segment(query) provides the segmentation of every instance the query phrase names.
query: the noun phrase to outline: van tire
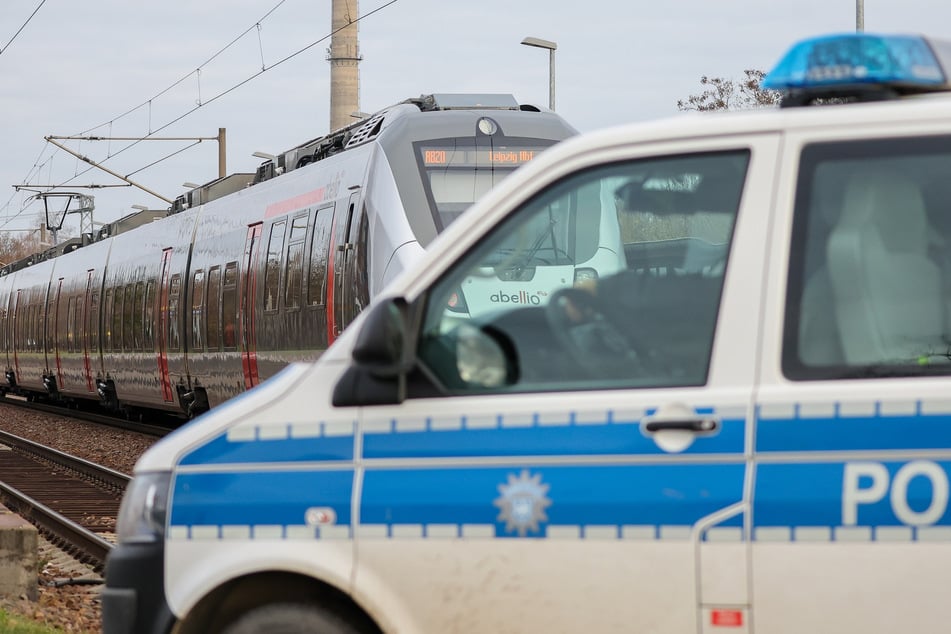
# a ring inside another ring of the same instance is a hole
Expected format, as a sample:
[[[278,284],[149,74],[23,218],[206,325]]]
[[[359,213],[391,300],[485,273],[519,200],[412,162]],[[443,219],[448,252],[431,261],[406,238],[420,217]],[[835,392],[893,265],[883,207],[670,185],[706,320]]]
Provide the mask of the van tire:
[[[360,630],[354,627],[337,615],[313,605],[294,603],[276,603],[258,607],[243,615],[224,630],[222,634],[360,634]]]

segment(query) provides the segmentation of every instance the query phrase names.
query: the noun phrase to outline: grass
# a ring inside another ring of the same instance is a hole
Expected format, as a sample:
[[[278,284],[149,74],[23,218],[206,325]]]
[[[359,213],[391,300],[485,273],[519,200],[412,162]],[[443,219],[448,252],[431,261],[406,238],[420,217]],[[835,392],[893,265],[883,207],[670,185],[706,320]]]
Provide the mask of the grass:
[[[63,634],[63,631],[57,628],[40,624],[25,618],[18,615],[11,614],[3,610],[0,610],[0,634]]]

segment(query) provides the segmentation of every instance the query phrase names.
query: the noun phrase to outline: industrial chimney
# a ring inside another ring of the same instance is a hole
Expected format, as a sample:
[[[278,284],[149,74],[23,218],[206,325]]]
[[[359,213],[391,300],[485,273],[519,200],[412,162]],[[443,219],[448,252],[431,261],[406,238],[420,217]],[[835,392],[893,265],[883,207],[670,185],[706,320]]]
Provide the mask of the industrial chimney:
[[[332,0],[332,29],[331,44],[327,57],[331,65],[330,132],[355,122],[351,113],[359,111],[359,63],[361,59],[358,46],[358,0]]]

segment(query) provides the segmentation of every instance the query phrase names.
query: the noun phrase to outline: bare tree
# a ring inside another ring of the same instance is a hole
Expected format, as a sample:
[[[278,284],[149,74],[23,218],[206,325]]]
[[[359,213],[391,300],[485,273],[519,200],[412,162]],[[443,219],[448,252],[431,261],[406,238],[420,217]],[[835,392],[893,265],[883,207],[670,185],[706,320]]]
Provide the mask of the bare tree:
[[[703,92],[698,95],[692,95],[685,100],[678,100],[677,105],[679,110],[684,111],[690,110],[701,111],[735,110],[748,109],[779,104],[781,96],[779,92],[760,88],[765,74],[764,70],[746,69],[742,79],[738,80],[719,78],[701,77],[701,83],[705,88]]]
[[[18,260],[34,253],[42,249],[39,238],[36,232],[6,232],[0,234],[0,266],[5,265]]]

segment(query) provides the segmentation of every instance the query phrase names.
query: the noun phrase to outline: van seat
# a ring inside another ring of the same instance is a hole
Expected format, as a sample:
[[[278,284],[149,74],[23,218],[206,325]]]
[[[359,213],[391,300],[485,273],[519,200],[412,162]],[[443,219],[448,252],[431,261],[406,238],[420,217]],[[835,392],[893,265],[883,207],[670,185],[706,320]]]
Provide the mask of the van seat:
[[[942,336],[945,317],[940,269],[928,256],[928,224],[922,195],[917,185],[899,171],[880,168],[854,174],[847,183],[841,217],[831,232],[827,247],[827,261],[838,329],[846,362],[850,364],[870,364],[913,359],[943,350]]]

